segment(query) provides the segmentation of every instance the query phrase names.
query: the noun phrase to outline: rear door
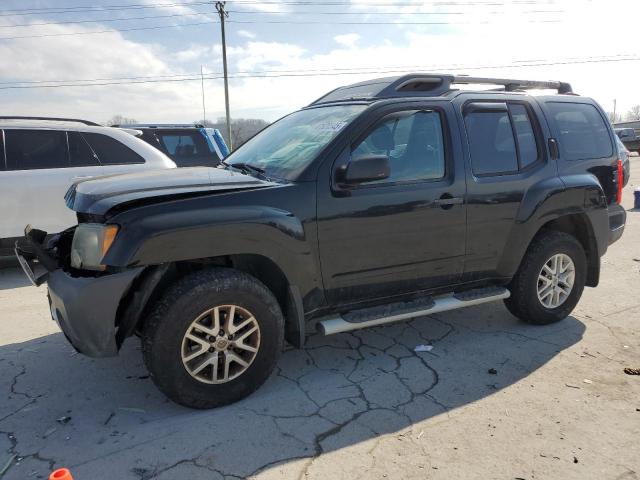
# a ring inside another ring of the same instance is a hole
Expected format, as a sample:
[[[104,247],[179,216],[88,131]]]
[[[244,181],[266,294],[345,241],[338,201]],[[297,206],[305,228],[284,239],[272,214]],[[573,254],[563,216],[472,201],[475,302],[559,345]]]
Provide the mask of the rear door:
[[[543,140],[548,134],[546,127],[538,118],[541,112],[537,105],[520,96],[507,97],[503,96],[476,98],[463,97],[456,100],[457,110],[460,116],[461,133],[466,136],[467,178],[468,219],[467,248],[464,272],[464,281],[486,280],[499,277],[498,270],[499,263],[505,252],[505,246],[514,226],[515,219],[526,191],[540,181],[558,176],[555,163],[548,161]]]
[[[558,145],[559,161],[557,162],[559,174],[563,176],[575,174],[591,173],[597,177],[607,197],[608,204],[615,201],[617,190],[617,164],[618,156],[613,133],[603,111],[589,100],[578,97],[559,98],[555,97],[549,97],[541,102],[554,137]]]
[[[0,224],[0,238],[20,237],[26,224],[54,233],[58,232],[76,223],[75,213],[66,207],[64,195],[74,180],[89,176],[102,175],[102,169],[90,148],[78,133],[59,130],[4,129],[4,134],[6,157],[6,170],[0,173],[0,188],[3,206],[3,220]]]

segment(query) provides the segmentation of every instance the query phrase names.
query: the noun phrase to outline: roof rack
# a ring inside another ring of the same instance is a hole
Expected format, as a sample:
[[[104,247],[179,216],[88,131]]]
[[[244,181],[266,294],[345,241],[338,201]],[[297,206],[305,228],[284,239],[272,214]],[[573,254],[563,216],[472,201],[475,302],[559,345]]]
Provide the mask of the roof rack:
[[[462,75],[457,75],[452,77],[451,84],[476,84],[499,85],[504,87],[506,91],[512,91],[534,89],[548,89],[555,90],[560,94],[569,94],[573,93],[570,83],[558,81],[548,81],[526,80],[508,79],[477,77]]]
[[[65,118],[49,117],[27,116],[0,116],[0,120],[32,120],[55,121],[72,122],[81,123],[88,126],[104,126],[97,123],[86,120],[79,119]]]
[[[574,94],[569,83],[557,81],[542,81],[475,77],[463,75],[437,74],[428,73],[424,74],[414,73],[401,76],[374,79],[338,88],[326,94],[310,105],[351,100],[371,100],[383,98],[427,96],[431,97],[443,95],[455,89],[451,86],[458,84],[473,84],[496,85],[502,87],[507,92],[520,91],[534,89],[549,89],[556,90],[560,94]]]
[[[205,128],[205,126],[199,123],[181,124],[161,124],[157,123],[149,124],[136,123],[134,124],[115,124],[110,126],[120,128]]]

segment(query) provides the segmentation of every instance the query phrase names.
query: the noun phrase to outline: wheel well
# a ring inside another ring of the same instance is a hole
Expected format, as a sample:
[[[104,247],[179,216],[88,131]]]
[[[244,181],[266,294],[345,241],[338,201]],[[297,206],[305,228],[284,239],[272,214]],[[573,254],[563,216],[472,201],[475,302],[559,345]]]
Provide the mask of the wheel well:
[[[160,279],[152,283],[139,282],[138,287],[152,289],[148,294],[148,299],[144,306],[137,306],[137,312],[126,312],[126,306],[119,318],[124,321],[127,315],[134,318],[135,328],[124,328],[129,331],[140,330],[144,321],[153,305],[163,294],[169,286],[179,279],[190,273],[206,268],[217,266],[237,269],[253,276],[263,283],[276,297],[285,318],[287,340],[300,348],[298,339],[304,337],[303,322],[303,314],[297,306],[296,298],[292,298],[292,290],[287,277],[277,264],[267,257],[253,254],[241,254],[215,257],[203,259],[176,262],[165,268]],[[151,272],[158,267],[150,267]],[[132,305],[128,300],[126,304]]]
[[[586,255],[587,261],[587,272],[586,285],[592,287],[597,286],[599,281],[600,267],[600,261],[595,236],[589,220],[584,214],[570,214],[558,218],[548,222],[542,226],[538,233],[550,230],[560,231],[574,236],[582,245]]]

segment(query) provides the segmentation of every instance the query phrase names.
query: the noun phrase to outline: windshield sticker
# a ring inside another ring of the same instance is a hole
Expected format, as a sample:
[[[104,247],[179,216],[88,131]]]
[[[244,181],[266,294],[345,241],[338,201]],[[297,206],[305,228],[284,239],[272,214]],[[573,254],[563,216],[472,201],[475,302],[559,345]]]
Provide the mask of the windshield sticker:
[[[348,123],[347,121],[340,121],[336,122],[326,122],[319,125],[318,125],[317,129],[320,131],[334,131],[336,132],[340,130],[345,127]]]

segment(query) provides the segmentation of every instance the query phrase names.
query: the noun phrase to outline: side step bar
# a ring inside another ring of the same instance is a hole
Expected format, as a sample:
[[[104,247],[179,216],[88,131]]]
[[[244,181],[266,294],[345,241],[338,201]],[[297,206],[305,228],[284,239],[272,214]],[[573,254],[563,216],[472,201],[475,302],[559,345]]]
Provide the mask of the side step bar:
[[[491,302],[508,298],[511,293],[504,287],[489,287],[471,290],[459,293],[447,294],[421,301],[395,304],[352,312],[334,317],[328,317],[318,322],[319,329],[324,335],[328,335],[397,322],[435,313]],[[423,304],[417,308],[407,309],[407,305]],[[386,315],[380,316],[381,309],[386,311]]]

